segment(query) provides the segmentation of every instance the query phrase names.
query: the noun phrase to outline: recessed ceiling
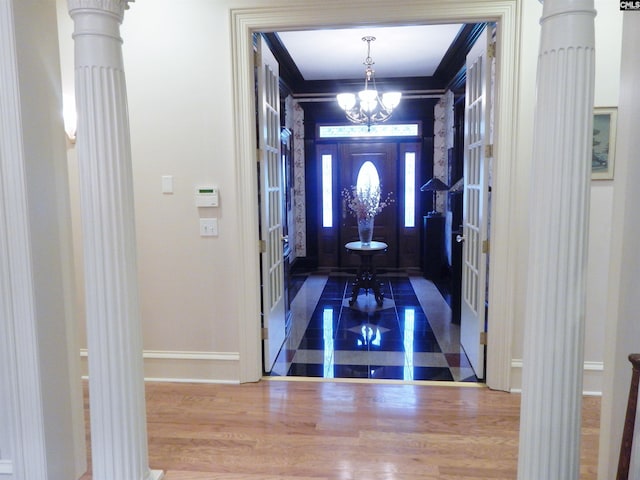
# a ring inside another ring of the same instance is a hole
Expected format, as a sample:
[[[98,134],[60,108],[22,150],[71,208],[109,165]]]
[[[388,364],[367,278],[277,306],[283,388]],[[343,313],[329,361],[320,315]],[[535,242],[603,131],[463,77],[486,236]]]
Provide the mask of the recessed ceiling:
[[[458,24],[439,25],[376,27],[303,31],[290,31],[277,33],[296,66],[306,81],[320,80],[353,79],[364,78],[364,60],[367,55],[367,43],[361,39],[365,36],[373,36],[377,39],[371,43],[371,57],[375,63],[374,67],[376,79],[416,77],[428,77],[433,75],[445,54],[464,25]]]

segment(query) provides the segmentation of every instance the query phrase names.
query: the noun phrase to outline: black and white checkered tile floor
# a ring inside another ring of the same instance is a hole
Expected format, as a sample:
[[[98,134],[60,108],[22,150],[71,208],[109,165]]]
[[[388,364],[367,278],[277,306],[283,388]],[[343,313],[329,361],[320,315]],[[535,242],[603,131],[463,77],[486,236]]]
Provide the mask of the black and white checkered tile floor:
[[[423,277],[398,274],[378,276],[384,293],[384,303],[378,307],[372,294],[361,292],[354,304],[349,306],[352,276],[346,274],[314,275],[307,276],[292,302],[292,329],[272,369],[271,375],[335,378],[362,378],[407,380],[478,381],[459,342],[459,326],[452,324],[450,308],[436,287]]]

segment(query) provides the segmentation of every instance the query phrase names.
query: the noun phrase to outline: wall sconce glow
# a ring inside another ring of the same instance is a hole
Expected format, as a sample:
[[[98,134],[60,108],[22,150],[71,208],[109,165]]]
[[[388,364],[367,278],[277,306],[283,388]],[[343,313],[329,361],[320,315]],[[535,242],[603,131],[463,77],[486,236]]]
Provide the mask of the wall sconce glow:
[[[75,100],[74,96],[69,96],[65,95],[63,99],[63,112],[64,128],[70,143],[74,144],[76,140],[77,124],[77,114]]]

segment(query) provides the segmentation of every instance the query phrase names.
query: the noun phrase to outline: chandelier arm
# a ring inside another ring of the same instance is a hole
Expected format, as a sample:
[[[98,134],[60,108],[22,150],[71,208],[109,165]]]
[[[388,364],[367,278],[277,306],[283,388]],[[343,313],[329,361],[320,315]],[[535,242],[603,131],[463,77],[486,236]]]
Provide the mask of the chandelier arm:
[[[382,123],[387,121],[391,117],[391,113],[387,111],[379,111],[369,114],[359,109],[353,109],[345,112],[346,116],[351,122],[356,124],[377,123]]]
[[[362,114],[362,113],[360,109],[356,109],[356,110],[347,111],[346,114],[347,118],[353,123],[358,124],[362,124],[366,123],[370,120],[369,119],[366,115]]]
[[[380,110],[371,115],[371,121],[375,123],[381,122],[380,123],[387,121],[391,116],[390,112]]]

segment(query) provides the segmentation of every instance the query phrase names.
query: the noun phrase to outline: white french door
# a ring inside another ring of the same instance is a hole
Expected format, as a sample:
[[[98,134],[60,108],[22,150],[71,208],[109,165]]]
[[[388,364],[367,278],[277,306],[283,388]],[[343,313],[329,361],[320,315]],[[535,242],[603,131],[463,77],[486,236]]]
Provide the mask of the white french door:
[[[464,157],[463,253],[462,280],[461,325],[461,343],[477,377],[482,380],[485,376],[485,305],[486,293],[488,240],[487,236],[488,206],[488,167],[486,159],[488,138],[490,94],[490,63],[487,55],[489,35],[486,28],[468,55],[466,63],[467,75],[466,79]]]
[[[286,336],[285,319],[285,296],[283,250],[282,204],[283,200],[280,142],[279,83],[279,65],[263,39],[259,35],[257,66],[257,102],[258,108],[260,233],[262,249],[261,258],[263,347],[263,360],[265,372],[270,372]]]

